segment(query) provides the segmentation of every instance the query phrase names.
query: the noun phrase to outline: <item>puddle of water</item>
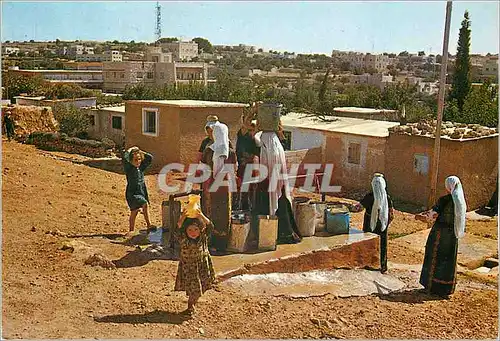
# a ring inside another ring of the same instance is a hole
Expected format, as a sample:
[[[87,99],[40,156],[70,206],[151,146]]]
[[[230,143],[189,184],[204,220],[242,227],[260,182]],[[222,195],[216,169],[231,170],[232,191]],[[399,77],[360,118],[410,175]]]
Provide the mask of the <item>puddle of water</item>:
[[[150,243],[155,244],[161,244],[162,240],[163,229],[162,228],[158,228],[154,231],[149,232],[147,237]]]

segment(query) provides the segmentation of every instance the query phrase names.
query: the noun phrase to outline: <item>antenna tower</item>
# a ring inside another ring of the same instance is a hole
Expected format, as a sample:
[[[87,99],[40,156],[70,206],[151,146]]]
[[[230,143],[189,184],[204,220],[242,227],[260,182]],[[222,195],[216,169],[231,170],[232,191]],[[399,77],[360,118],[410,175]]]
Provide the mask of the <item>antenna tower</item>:
[[[156,25],[155,32],[156,40],[155,45],[158,46],[159,42],[159,41],[161,38],[161,7],[159,3],[160,2],[156,2]]]

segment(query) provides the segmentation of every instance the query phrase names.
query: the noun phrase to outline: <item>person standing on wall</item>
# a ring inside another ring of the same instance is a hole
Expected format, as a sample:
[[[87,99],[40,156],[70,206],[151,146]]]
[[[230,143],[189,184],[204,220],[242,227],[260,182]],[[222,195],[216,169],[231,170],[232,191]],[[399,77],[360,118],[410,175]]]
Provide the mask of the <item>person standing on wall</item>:
[[[356,205],[356,210],[360,211],[364,206],[365,210],[363,228],[363,232],[367,233],[370,232],[374,233],[380,236],[380,270],[382,274],[388,271],[387,262],[387,245],[388,227],[394,217],[393,201],[392,200],[386,189],[386,182],[382,174],[378,173],[375,173],[371,183],[372,191],[365,195],[363,199]]]

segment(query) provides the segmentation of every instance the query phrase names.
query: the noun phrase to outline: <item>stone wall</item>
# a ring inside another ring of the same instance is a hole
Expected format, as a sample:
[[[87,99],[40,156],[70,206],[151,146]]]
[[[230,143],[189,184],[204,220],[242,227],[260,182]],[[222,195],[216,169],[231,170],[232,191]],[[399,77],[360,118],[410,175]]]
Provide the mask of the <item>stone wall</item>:
[[[15,128],[15,135],[19,137],[25,137],[34,132],[40,131],[43,132],[55,132],[58,128],[58,124],[54,117],[51,107],[26,106],[12,105],[10,106],[2,107],[2,115],[9,114],[14,122]]]
[[[81,155],[94,158],[106,157],[111,155],[113,146],[99,141],[89,140],[84,140],[76,138],[69,138],[63,134],[55,133],[31,133],[28,139],[28,143],[33,144],[38,148],[51,151],[58,151]]]

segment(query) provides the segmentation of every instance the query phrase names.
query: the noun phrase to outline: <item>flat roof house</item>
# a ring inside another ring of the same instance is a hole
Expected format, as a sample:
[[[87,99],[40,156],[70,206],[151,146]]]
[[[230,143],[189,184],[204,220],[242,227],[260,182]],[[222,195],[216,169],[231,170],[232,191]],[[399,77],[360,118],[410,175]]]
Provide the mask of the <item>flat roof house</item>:
[[[345,189],[364,190],[369,189],[373,173],[378,172],[384,172],[385,166],[385,155],[389,128],[399,125],[399,122],[368,120],[346,117],[328,117],[329,121],[324,121],[317,118],[297,113],[290,113],[281,118],[284,129],[290,140],[290,151],[287,156],[296,157],[292,151],[308,151],[302,154],[303,158],[302,162],[329,164],[333,164],[334,168],[332,184],[341,186]]]
[[[152,170],[157,172],[168,163],[179,162],[185,164],[196,162],[197,155],[201,142],[206,136],[204,128],[207,115],[217,115],[220,121],[228,125],[230,137],[234,147],[236,140],[236,134],[240,126],[240,119],[246,104],[220,102],[185,100],[134,100],[125,102],[125,113],[127,120],[125,127],[125,144],[127,148],[134,145],[153,154],[154,158]]]

